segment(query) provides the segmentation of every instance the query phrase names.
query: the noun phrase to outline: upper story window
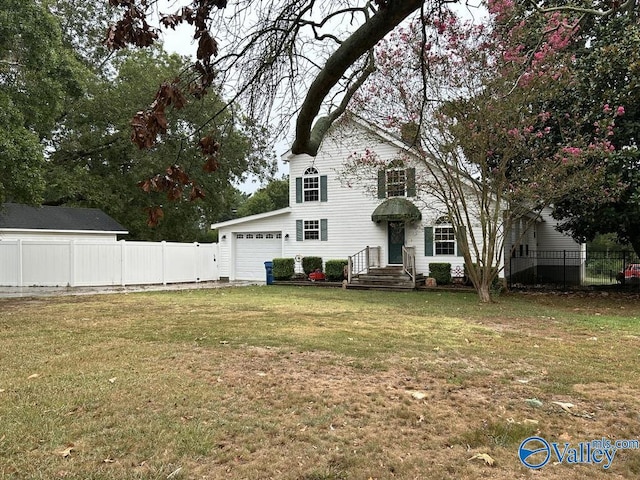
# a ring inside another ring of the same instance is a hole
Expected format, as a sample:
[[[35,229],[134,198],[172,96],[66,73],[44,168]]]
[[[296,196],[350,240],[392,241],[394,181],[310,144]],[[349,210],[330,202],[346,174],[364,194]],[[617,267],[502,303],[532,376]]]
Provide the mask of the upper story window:
[[[389,163],[386,169],[379,171],[378,176],[378,198],[382,199],[386,198],[403,196],[412,197],[416,196],[415,177],[415,168],[406,168],[404,161],[400,159],[396,159]]]
[[[406,196],[406,171],[403,169],[392,169],[386,171],[387,191],[387,197]]]
[[[315,167],[310,167],[305,170],[303,177],[303,198],[304,202],[319,201],[320,197],[320,179],[318,171]]]
[[[434,245],[435,255],[455,255],[455,251],[456,243],[454,230],[449,221],[446,217],[440,217],[436,222],[434,229]]]
[[[313,165],[305,170],[302,176],[295,179],[295,191],[296,203],[311,202],[327,202],[327,175],[320,175],[317,169]]]

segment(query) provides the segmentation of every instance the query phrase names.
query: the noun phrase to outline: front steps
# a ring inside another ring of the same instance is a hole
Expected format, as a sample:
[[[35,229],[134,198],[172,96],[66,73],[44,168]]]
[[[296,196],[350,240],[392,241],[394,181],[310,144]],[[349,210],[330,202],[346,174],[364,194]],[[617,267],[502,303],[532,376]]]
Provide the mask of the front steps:
[[[384,290],[395,291],[409,291],[424,284],[425,280],[422,274],[416,275],[416,283],[415,288],[412,282],[410,276],[403,272],[402,267],[398,266],[386,266],[388,267],[371,268],[367,274],[361,274],[357,277],[353,277],[351,283],[347,285],[348,289]]]

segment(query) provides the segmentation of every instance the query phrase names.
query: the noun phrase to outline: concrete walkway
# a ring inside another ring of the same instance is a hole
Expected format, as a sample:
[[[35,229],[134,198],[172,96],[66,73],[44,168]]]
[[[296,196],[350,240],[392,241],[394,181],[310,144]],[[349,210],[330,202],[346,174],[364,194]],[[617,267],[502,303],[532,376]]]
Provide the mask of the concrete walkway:
[[[224,288],[254,285],[264,285],[264,282],[236,281],[238,282],[209,282],[149,285],[111,286],[71,287],[4,287],[0,286],[0,298],[41,297],[73,295],[90,295],[103,294],[126,293],[158,291],[169,291],[203,289]]]

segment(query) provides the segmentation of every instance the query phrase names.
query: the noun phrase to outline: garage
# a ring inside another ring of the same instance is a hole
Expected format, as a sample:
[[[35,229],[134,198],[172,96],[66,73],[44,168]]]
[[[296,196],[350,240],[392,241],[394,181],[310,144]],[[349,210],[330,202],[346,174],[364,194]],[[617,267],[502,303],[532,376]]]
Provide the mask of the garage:
[[[271,232],[238,232],[233,234],[233,239],[235,243],[235,279],[240,280],[265,280],[266,276],[265,271],[264,262],[274,260],[272,259],[282,257],[282,233],[278,231]]]

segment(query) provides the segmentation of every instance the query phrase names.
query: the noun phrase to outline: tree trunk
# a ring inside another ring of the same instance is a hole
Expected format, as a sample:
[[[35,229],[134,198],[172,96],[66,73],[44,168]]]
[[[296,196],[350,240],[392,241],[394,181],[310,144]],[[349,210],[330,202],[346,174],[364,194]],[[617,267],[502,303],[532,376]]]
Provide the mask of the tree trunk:
[[[484,284],[487,282],[482,281],[476,288],[477,293],[481,303],[490,303],[493,301],[491,296],[490,289],[490,284]]]

